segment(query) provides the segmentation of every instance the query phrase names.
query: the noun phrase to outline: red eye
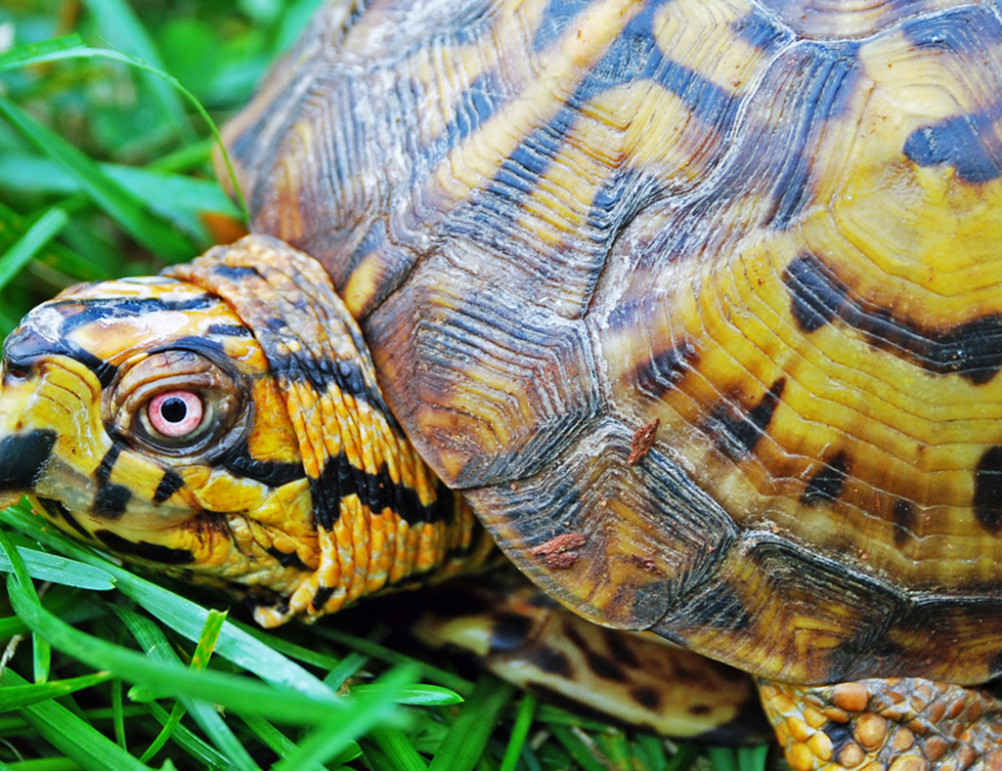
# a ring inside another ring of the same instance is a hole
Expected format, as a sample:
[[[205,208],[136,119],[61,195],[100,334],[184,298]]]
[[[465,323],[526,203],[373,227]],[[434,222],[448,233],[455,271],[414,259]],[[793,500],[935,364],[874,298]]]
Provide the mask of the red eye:
[[[147,413],[151,426],[163,436],[174,438],[188,435],[200,425],[203,415],[203,405],[199,396],[189,391],[178,390],[160,394],[151,400],[147,408]]]

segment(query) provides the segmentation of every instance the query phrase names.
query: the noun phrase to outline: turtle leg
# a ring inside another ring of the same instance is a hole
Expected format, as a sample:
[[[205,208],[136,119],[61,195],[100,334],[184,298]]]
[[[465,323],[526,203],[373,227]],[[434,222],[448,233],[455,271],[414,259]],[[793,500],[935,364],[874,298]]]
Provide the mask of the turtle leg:
[[[770,731],[762,715],[752,679],[747,674],[671,644],[654,635],[602,628],[568,611],[514,572],[498,571],[475,581],[453,582],[429,594],[411,631],[425,644],[473,653],[486,667],[501,678],[572,710],[596,713],[669,736],[732,744],[768,741]]]
[[[855,769],[905,771],[946,771],[950,769],[1002,769],[1002,702],[985,690],[916,678],[872,679],[822,686],[794,686],[763,680],[759,682],[763,704],[791,767],[796,771],[815,769]]]

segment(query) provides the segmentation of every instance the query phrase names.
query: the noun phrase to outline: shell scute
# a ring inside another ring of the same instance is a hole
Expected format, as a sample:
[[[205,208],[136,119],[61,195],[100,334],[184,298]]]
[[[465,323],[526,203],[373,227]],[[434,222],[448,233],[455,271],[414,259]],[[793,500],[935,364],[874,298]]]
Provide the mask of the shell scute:
[[[548,591],[590,618],[618,626],[647,627],[752,671],[806,682],[901,672],[971,682],[997,672],[1002,633],[995,620],[1002,598],[1001,484],[1002,356],[1002,251],[1002,10],[998,3],[742,0],[414,3],[373,1],[357,19],[333,9],[290,56],[301,68],[275,77],[231,134],[254,209],[254,228],[289,240],[321,260],[365,331],[390,407],[423,456],[449,484],[463,488],[510,558]],[[659,426],[632,466],[628,461],[638,428]],[[550,555],[535,551],[568,536],[577,546]]]

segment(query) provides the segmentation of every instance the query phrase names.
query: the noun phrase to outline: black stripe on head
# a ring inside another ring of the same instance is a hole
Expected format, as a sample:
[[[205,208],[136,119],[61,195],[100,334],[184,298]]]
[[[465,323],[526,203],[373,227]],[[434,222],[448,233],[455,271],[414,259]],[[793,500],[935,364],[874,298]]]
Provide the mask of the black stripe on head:
[[[814,505],[825,502],[834,502],[841,496],[847,475],[849,464],[847,456],[844,452],[839,452],[816,472],[809,480],[800,500],[803,505]]]
[[[97,378],[103,388],[111,384],[115,378],[118,370],[117,366],[104,361],[63,337],[56,340],[51,340],[40,335],[28,326],[22,326],[5,339],[3,350],[3,355],[9,369],[30,372],[35,361],[48,356],[64,356],[74,359],[88,368]]]
[[[123,515],[132,496],[131,490],[123,485],[111,483],[98,488],[93,505],[93,514],[108,519],[117,519]]]
[[[33,487],[47,464],[57,437],[55,430],[35,429],[27,433],[10,435],[0,440],[0,489],[25,491]]]
[[[110,476],[121,452],[122,446],[119,442],[113,442],[111,446],[102,458],[95,471],[95,478],[100,486],[104,486],[109,482]]]
[[[254,480],[271,487],[278,487],[293,482],[306,476],[301,462],[286,462],[257,460],[251,456],[246,440],[234,445],[221,461],[220,465],[234,475]]]
[[[158,504],[162,503],[169,499],[172,495],[184,486],[184,479],[174,469],[168,468],[163,471],[165,472],[154,494],[153,501]]]
[[[207,293],[181,300],[171,300],[153,297],[145,298],[131,297],[87,298],[56,300],[50,303],[50,307],[61,310],[65,308],[77,308],[76,312],[67,314],[63,323],[61,333],[66,335],[82,326],[113,319],[131,318],[153,314],[159,312],[201,310],[208,308],[220,301],[215,296]]]
[[[170,565],[181,565],[190,564],[195,560],[192,552],[186,549],[177,549],[142,541],[132,542],[108,530],[98,530],[94,535],[112,551],[122,555],[130,556],[152,562]]]
[[[384,416],[392,431],[401,432],[399,427],[375,384],[368,383],[362,368],[358,362],[352,359],[334,359],[327,356],[305,355],[301,352],[289,353],[279,353],[263,342],[272,372],[284,389],[287,383],[306,384],[319,395],[328,392],[333,388],[341,394],[366,403]]]
[[[61,501],[51,498],[39,497],[38,501],[50,516],[53,520],[63,519],[75,530],[86,539],[90,540],[92,536],[77,520],[65,506]]]
[[[974,473],[974,495],[973,504],[976,517],[985,529],[996,535],[1002,528],[1002,445],[995,445],[983,454]]]

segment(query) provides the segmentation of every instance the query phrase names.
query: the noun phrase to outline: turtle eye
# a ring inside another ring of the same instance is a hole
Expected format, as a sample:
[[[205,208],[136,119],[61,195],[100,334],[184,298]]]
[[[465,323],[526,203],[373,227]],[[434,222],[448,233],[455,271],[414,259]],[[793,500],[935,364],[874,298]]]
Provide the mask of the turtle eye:
[[[204,414],[203,402],[198,395],[190,391],[174,390],[157,395],[147,405],[147,416],[150,426],[161,435],[168,438],[179,438],[189,435],[201,425]]]

